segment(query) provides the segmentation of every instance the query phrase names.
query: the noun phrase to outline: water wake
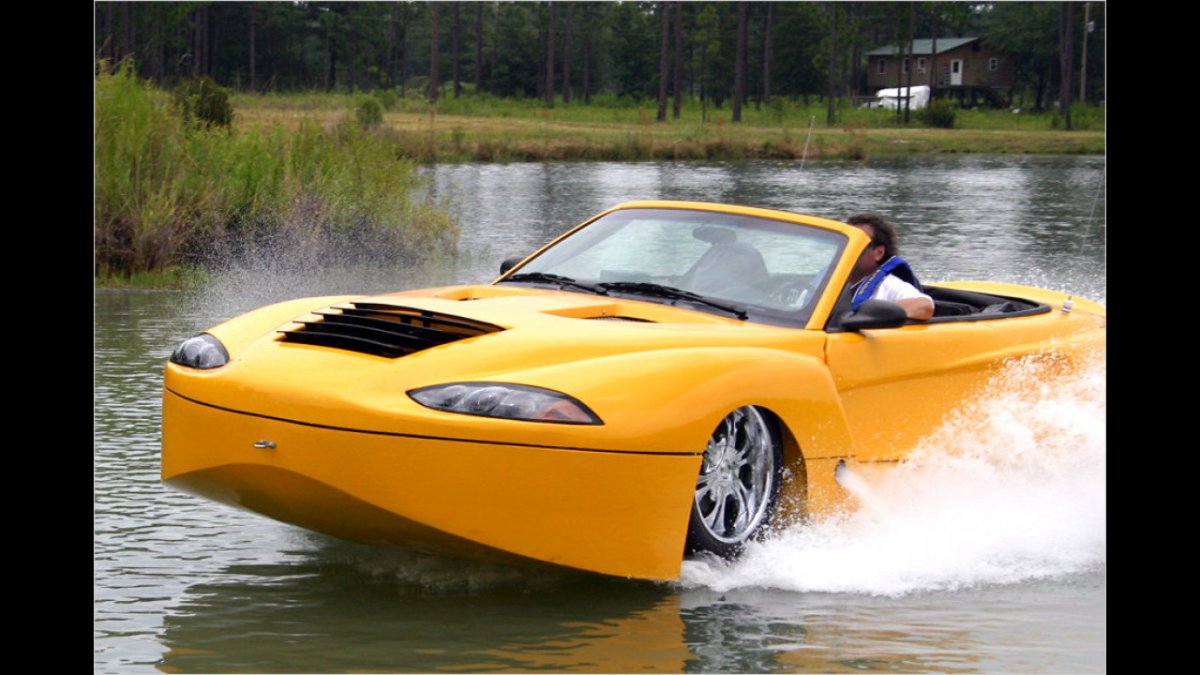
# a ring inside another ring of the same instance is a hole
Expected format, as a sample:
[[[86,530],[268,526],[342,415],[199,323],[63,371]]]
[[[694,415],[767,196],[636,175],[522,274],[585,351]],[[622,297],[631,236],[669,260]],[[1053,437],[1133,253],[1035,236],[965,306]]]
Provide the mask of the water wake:
[[[1066,377],[1048,378],[1046,365],[1039,358],[1013,362],[999,374],[986,395],[966,405],[916,449],[907,461],[880,477],[866,477],[850,471],[841,481],[858,502],[856,511],[786,529],[763,542],[751,545],[741,559],[732,563],[710,560],[685,561],[681,579],[685,587],[725,590],[760,587],[806,592],[842,592],[892,596],[922,591],[948,590],[1066,576],[1103,569],[1106,561],[1105,484],[1105,369],[1102,355],[1086,370]]]

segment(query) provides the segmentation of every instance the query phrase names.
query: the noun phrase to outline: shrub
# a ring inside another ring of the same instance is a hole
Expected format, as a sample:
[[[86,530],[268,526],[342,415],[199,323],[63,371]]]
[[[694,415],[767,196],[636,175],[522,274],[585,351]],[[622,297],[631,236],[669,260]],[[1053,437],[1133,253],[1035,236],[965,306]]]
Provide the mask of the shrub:
[[[946,99],[933,99],[925,109],[921,111],[921,120],[927,126],[932,127],[949,129],[954,127],[956,113],[955,108],[952,102]]]
[[[207,126],[229,127],[232,123],[233,113],[229,90],[221,87],[206,76],[181,82],[175,92],[175,100],[182,112],[185,121],[195,121]]]
[[[398,102],[399,98],[397,93],[391,89],[385,89],[376,94],[376,96],[385,110],[390,110],[394,109]]]
[[[1072,126],[1074,130],[1092,130],[1103,129],[1105,125],[1104,109],[1097,106],[1089,106],[1076,102],[1071,105]]]
[[[382,123],[383,117],[383,105],[375,96],[370,96],[365,98],[357,105],[356,110],[357,119],[360,126],[364,128],[368,128],[376,126]]]
[[[767,107],[776,123],[781,123],[785,118],[787,110],[787,100],[783,97],[777,96],[773,96],[769,99]]]

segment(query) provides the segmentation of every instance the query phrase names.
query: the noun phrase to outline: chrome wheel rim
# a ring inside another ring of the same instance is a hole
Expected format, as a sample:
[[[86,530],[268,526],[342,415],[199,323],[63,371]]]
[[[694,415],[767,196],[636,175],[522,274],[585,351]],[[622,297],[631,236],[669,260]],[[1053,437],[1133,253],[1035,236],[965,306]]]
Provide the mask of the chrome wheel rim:
[[[708,442],[705,452],[695,494],[695,502],[701,522],[710,536],[726,544],[740,544],[758,529],[766,514],[775,482],[775,451],[768,423],[756,408],[747,406],[730,413],[721,423]]]

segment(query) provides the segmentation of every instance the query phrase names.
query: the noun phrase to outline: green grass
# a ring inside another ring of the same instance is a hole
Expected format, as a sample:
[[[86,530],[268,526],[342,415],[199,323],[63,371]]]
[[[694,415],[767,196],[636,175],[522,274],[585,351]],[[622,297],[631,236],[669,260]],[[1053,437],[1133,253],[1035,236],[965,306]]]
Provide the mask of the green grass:
[[[566,104],[559,95],[552,109],[547,109],[541,99],[498,97],[465,93],[456,99],[446,90],[435,105],[430,104],[424,93],[410,90],[404,98],[395,91],[386,92],[391,105],[385,105],[386,111],[405,114],[452,116],[536,120],[545,118],[557,123],[620,124],[656,124],[657,102],[652,99],[639,99],[607,93],[594,96],[585,105],[579,97]],[[355,109],[361,102],[363,93],[306,92],[273,94],[234,94],[234,110],[249,111],[323,112]],[[742,108],[742,124],[754,127],[782,126],[794,129],[807,129],[811,120],[817,128],[826,127],[826,102],[813,95],[806,106],[801,99],[773,98],[769,104],[749,103]],[[984,109],[958,109],[956,129],[1050,131],[1062,128],[1056,112],[1031,113]],[[843,99],[837,102],[835,127],[900,128],[923,128],[914,112],[908,125],[902,124],[894,110],[858,108]],[[674,119],[668,104],[668,124],[718,124],[732,122],[732,108],[728,100],[722,108],[707,107],[706,112],[698,100],[687,96],[683,101],[680,119]],[[1076,105],[1073,109],[1073,121],[1084,121],[1079,130],[1104,131],[1103,108]]]
[[[772,99],[770,106],[745,105],[742,122],[733,124],[729,108],[703,110],[695,100],[685,99],[680,118],[657,122],[655,102],[608,95],[594,97],[589,105],[574,101],[547,109],[540,100],[468,95],[446,96],[433,106],[421,96],[400,97],[388,91],[390,101],[381,124],[404,157],[421,162],[582,160],[710,160],[827,158],[862,159],[872,156],[919,153],[1046,153],[1091,154],[1104,152],[1103,111],[1079,107],[1074,114],[1076,131],[1064,132],[1062,122],[1054,113],[1031,114],[989,110],[958,110],[952,131],[923,126],[917,114],[907,126],[898,120],[895,111],[857,108],[840,101],[835,125],[825,125],[825,105],[814,97],[806,107],[800,100]],[[235,96],[242,129],[294,128],[300,119],[314,119],[333,127],[352,115],[362,94]]]

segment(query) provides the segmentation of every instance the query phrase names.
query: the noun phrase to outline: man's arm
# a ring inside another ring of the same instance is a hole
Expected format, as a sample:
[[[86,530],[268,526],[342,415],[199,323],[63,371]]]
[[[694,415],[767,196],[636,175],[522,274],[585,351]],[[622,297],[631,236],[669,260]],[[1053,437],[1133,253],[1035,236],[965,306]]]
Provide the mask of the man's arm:
[[[908,317],[915,320],[927,320],[933,317],[934,311],[934,303],[928,297],[923,296],[901,299],[896,301],[905,311]]]
[[[904,309],[909,319],[918,320],[927,320],[933,317],[935,308],[932,298],[907,282],[893,275],[888,274],[882,281],[874,297],[896,303]]]

